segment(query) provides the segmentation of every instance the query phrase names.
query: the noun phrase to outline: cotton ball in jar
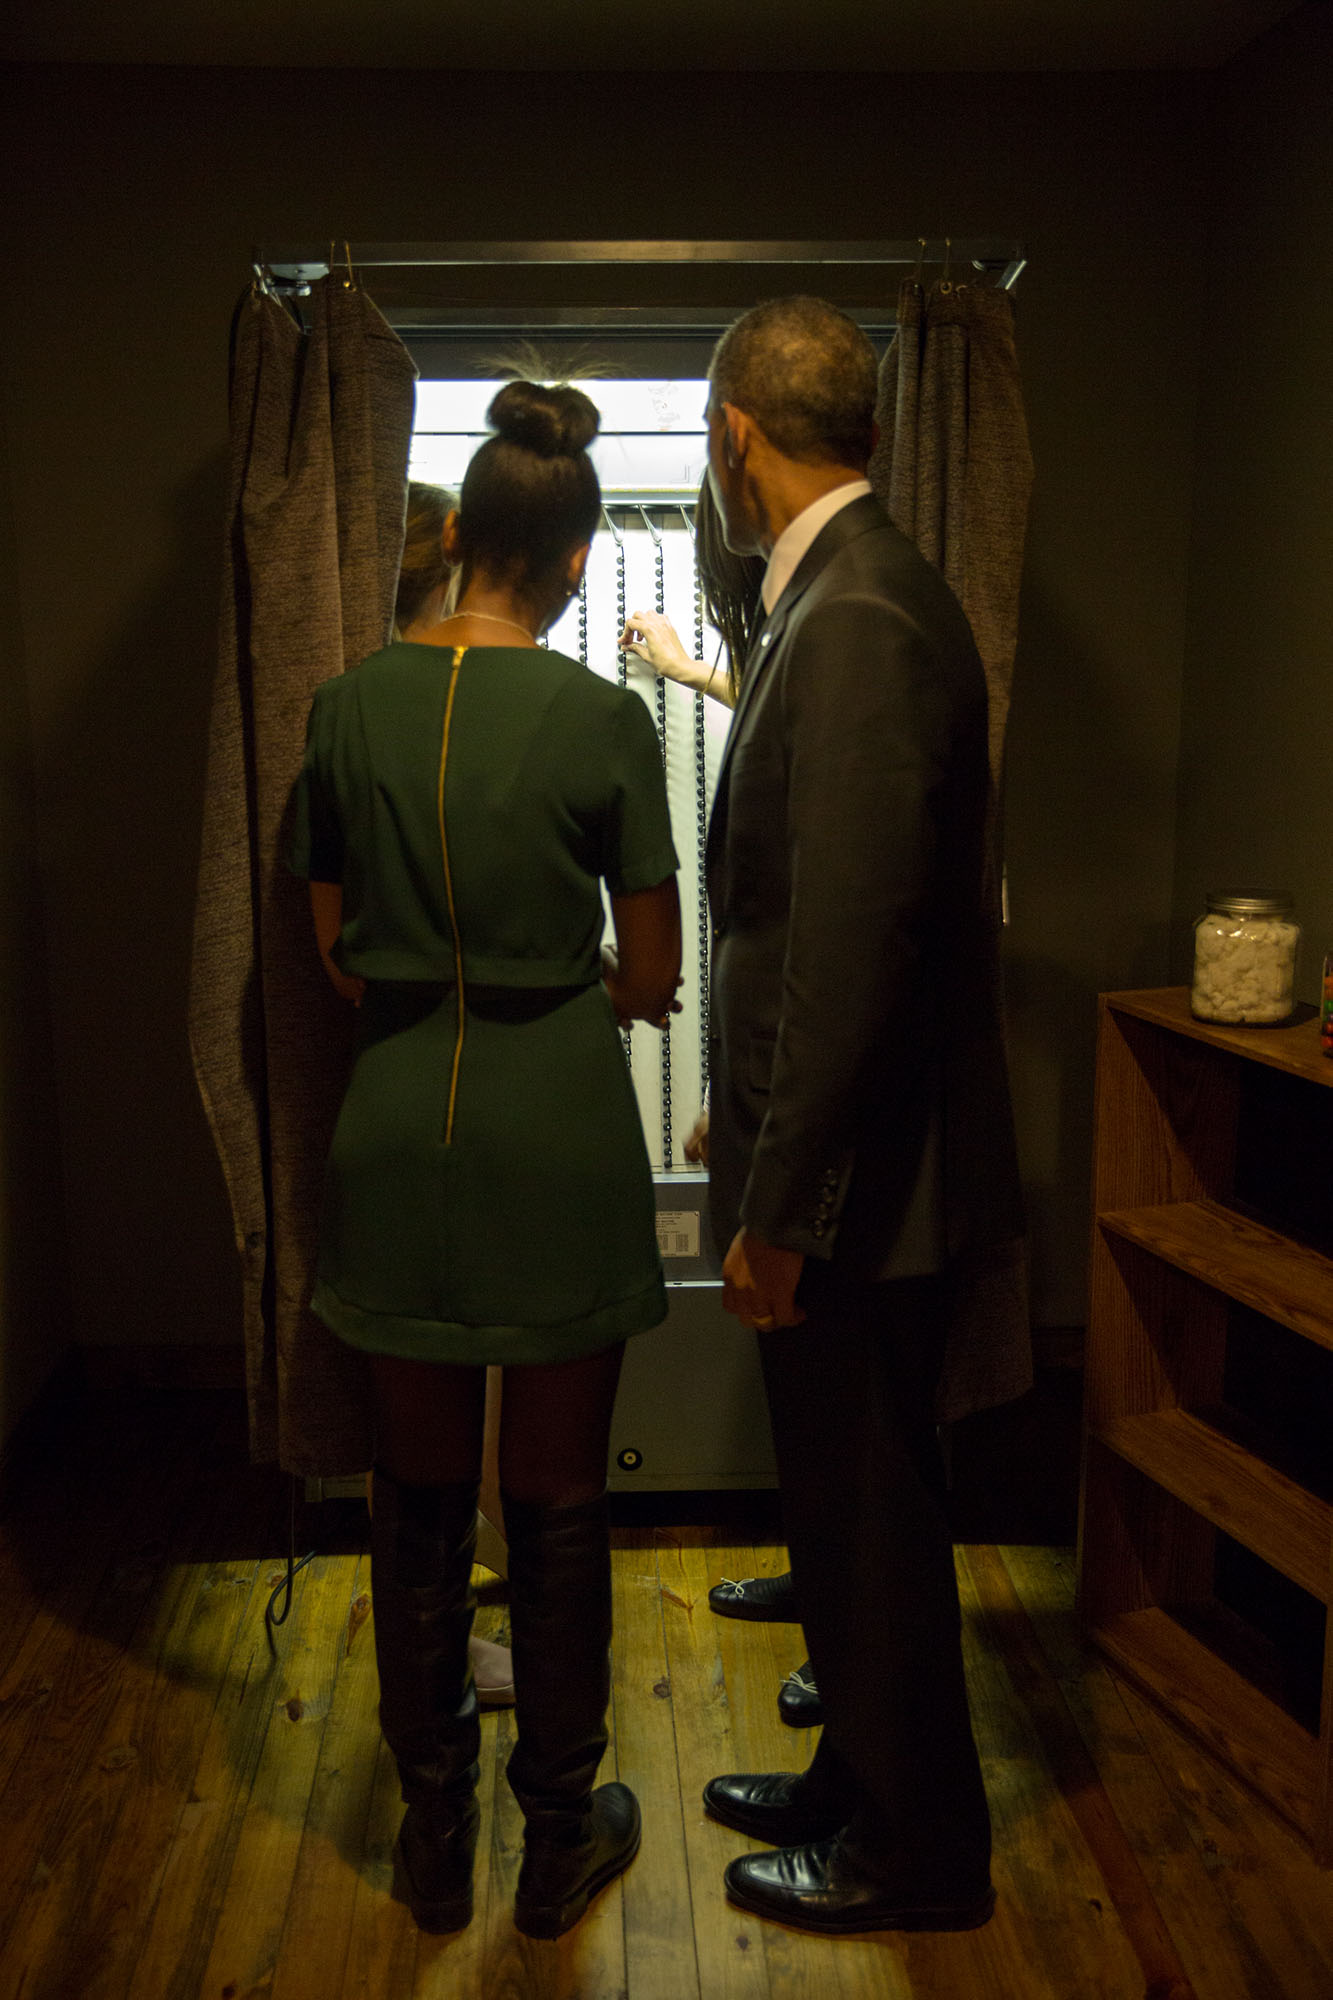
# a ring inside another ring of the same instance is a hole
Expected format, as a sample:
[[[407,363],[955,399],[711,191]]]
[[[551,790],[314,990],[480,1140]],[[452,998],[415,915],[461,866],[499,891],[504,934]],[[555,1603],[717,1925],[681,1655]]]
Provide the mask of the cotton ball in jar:
[[[1292,1012],[1296,951],[1301,931],[1291,916],[1290,899],[1210,895],[1205,913],[1196,924],[1191,1012],[1198,1018],[1231,1025],[1273,1025],[1286,1020]]]

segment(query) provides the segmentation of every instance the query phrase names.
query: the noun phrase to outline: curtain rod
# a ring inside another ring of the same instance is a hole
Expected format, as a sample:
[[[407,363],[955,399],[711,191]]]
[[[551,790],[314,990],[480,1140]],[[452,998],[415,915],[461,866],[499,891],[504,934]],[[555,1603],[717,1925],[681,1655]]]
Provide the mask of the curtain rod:
[[[354,267],[404,267],[687,265],[760,264],[899,266],[955,260],[978,270],[1000,272],[999,286],[1010,290],[1027,262],[1022,244],[1010,239],[937,239],[902,241],[857,240],[841,241],[594,240],[529,242],[465,242],[341,245],[335,246],[284,245],[254,250],[254,264],[282,280],[308,282],[321,278],[345,259]],[[939,246],[942,256],[929,256],[932,242]]]

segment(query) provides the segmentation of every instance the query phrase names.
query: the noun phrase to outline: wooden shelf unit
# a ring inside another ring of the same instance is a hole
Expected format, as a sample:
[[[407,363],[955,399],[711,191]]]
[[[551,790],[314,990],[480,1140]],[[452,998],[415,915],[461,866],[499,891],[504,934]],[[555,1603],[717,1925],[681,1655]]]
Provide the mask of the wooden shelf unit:
[[[1323,1057],[1313,1017],[1281,1029],[1232,1029],[1195,1021],[1184,988],[1106,995],[1101,1002],[1097,1067],[1092,1245],[1079,1555],[1079,1604],[1085,1630],[1106,1657],[1298,1828],[1323,1866],[1333,1863],[1333,1488],[1303,1478],[1299,1459],[1225,1409],[1222,1390],[1233,1301],[1326,1349],[1333,1349],[1333,1260],[1235,1204],[1247,1064],[1285,1071],[1300,1091],[1333,1088],[1333,1061]],[[1240,1672],[1198,1629],[1227,1623],[1214,1594],[1219,1530],[1324,1606],[1325,1635],[1319,1729],[1307,1729],[1260,1684],[1264,1675]]]

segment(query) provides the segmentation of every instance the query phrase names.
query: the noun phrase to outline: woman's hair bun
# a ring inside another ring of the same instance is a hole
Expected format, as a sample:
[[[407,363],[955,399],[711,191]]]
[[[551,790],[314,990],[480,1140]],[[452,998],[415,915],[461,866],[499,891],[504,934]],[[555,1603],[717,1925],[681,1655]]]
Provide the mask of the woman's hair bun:
[[[574,457],[584,451],[598,432],[600,419],[597,409],[584,393],[568,385],[549,387],[520,379],[506,384],[493,399],[488,411],[488,422],[499,436],[544,457]]]

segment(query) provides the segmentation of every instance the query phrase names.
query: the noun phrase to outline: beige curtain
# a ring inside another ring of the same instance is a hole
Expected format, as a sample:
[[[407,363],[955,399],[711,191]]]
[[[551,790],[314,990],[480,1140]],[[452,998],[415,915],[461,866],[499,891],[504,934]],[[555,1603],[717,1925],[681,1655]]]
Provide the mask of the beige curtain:
[[[1001,289],[942,281],[925,288],[913,278],[900,288],[897,333],[882,363],[877,418],[880,436],[868,476],[894,522],[944,575],[968,616],[984,667],[989,694],[991,790],[988,897],[999,914],[999,803],[1017,631],[1019,589],[1033,471],[1017,357],[1012,298]],[[1016,1242],[998,1248],[964,1285],[950,1338],[939,1409],[942,1422],[1009,1400],[1032,1384],[1025,1244]]]
[[[401,553],[415,370],[400,341],[357,285],[332,276],[311,288],[304,331],[283,304],[256,287],[240,300],[233,327],[230,397],[231,471],[218,668],[211,727],[190,998],[190,1033],[196,1073],[228,1186],[241,1265],[252,1455],[308,1477],[362,1472],[372,1458],[365,1363],[307,1311],[323,1166],[351,1054],[352,1012],[333,993],[314,950],[306,889],[282,864],[288,802],[302,756],[307,712],[315,687],[386,643]]]

